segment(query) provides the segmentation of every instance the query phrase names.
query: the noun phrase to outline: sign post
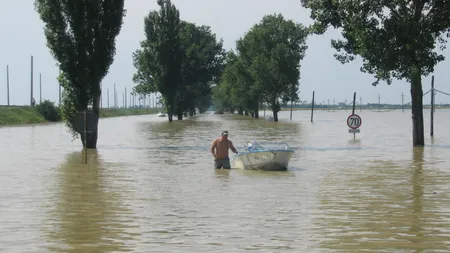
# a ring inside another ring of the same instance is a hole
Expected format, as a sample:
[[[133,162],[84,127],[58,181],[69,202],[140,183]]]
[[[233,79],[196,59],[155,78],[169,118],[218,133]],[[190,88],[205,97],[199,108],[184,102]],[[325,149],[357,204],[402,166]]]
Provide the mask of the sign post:
[[[352,113],[347,119],[347,124],[350,129],[349,128],[349,133],[353,133],[354,137],[354,139],[356,138],[355,135],[356,133],[360,133],[360,131],[359,127],[361,126],[362,122],[362,120],[360,116],[356,114]]]

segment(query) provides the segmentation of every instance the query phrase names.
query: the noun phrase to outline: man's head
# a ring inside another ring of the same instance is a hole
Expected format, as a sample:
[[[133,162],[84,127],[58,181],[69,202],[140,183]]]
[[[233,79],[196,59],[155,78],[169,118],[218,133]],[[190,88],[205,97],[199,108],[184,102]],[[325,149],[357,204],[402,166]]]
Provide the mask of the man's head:
[[[226,131],[223,131],[221,135],[223,139],[227,139],[228,137],[228,131],[224,130]]]

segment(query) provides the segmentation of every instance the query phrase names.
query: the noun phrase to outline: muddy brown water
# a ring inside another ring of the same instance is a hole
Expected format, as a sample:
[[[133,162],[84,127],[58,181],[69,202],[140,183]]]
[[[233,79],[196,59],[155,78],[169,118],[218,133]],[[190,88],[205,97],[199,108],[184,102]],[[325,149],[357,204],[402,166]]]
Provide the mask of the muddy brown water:
[[[450,133],[450,110],[436,110],[435,137],[429,138],[429,111],[425,110],[426,148],[412,148],[410,111],[358,111],[364,121],[355,141],[345,122],[351,111],[315,111],[315,123],[309,123],[310,111],[296,111],[291,121],[287,111],[282,112],[278,124],[236,115],[200,115],[170,124],[154,115],[101,119],[98,151],[88,152],[88,165],[84,164],[79,140],[73,141],[63,124],[54,124],[0,128],[0,252],[283,252],[450,252]],[[207,150],[211,142],[223,130],[228,130],[232,141],[240,151],[248,140],[272,140],[286,142],[296,151],[287,172],[275,172],[214,170],[211,156]]]

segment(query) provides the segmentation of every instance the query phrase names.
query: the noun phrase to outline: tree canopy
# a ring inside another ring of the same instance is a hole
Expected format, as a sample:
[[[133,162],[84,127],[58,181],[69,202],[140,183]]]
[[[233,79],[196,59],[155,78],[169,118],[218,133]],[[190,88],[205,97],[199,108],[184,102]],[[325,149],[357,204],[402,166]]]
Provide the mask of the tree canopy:
[[[267,103],[273,112],[274,120],[278,121],[277,113],[281,110],[281,105],[286,104],[287,101],[298,100],[298,93],[300,74],[300,62],[304,57],[307,49],[306,40],[310,31],[301,24],[296,24],[291,20],[287,20],[280,14],[274,14],[264,16],[260,23],[254,25],[245,35],[237,41],[236,49],[237,53],[229,53],[228,59],[222,80],[221,85],[229,87],[231,97],[229,101],[238,111],[249,110],[257,116],[261,102]],[[220,88],[215,89],[219,92]]]
[[[45,25],[44,30],[47,41],[47,46],[53,56],[58,62],[62,73],[59,79],[65,87],[66,99],[62,101],[72,108],[62,111],[73,114],[63,116],[67,121],[71,120],[74,113],[87,109],[91,104],[95,114],[99,115],[99,103],[101,92],[101,81],[109,71],[109,67],[113,63],[115,52],[115,40],[121,29],[123,18],[125,14],[124,5],[124,0],[81,0],[77,1],[65,0],[35,0],[35,7]],[[84,143],[84,138],[81,138],[85,147],[96,148],[97,138],[97,130],[95,133],[89,134],[88,143]],[[69,122],[68,126],[73,130],[73,124]]]
[[[342,28],[343,39],[332,40],[332,47],[337,50],[336,59],[343,63],[351,62],[358,54],[363,60],[362,72],[372,74],[375,78],[373,85],[377,85],[381,80],[391,84],[393,78],[405,79],[411,83],[412,112],[413,116],[413,145],[424,145],[423,122],[423,107],[422,100],[423,94],[421,80],[422,75],[426,76],[433,72],[437,63],[444,60],[444,56],[435,51],[436,47],[445,48],[450,27],[450,1],[385,1],[381,0],[365,1],[342,0],[338,1],[328,0],[301,0],[302,5],[311,10],[311,17],[315,22],[312,27],[314,32],[322,35],[329,27]]]
[[[208,26],[199,26],[192,23],[180,20],[178,9],[169,1],[161,1],[159,12],[152,11],[145,20],[145,28],[146,38],[141,44],[141,48],[133,54],[134,64],[137,70],[132,80],[137,84],[134,91],[141,94],[158,92],[162,95],[168,113],[169,121],[172,121],[172,115],[176,114],[181,120],[184,113],[194,114],[196,107],[203,112],[209,106],[211,98],[211,87],[216,81],[222,70],[222,64],[224,56],[224,51],[222,47],[222,41],[218,41]]]

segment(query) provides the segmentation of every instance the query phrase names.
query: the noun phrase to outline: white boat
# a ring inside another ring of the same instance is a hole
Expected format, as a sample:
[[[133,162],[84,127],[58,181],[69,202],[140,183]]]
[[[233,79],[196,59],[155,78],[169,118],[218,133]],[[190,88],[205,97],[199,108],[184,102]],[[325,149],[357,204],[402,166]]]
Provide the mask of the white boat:
[[[291,158],[295,151],[289,147],[287,143],[264,142],[258,143],[253,141],[248,143],[246,147],[246,151],[236,154],[232,160],[232,168],[247,170],[282,171],[287,170]]]
[[[158,115],[158,117],[164,117],[167,115],[163,112],[159,112]]]
[[[267,121],[273,122],[274,120],[273,116],[271,115],[269,115],[265,118],[267,118]]]

